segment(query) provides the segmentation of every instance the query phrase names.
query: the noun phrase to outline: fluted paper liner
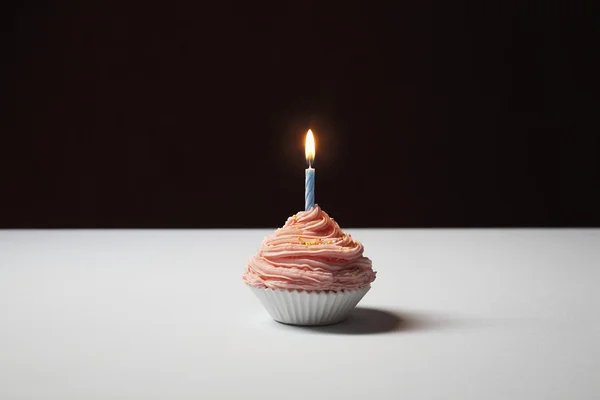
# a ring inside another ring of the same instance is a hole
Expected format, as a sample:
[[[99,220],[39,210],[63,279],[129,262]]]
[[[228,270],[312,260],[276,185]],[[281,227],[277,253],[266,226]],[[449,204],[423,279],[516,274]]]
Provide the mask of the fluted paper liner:
[[[254,293],[260,300],[265,308],[274,320],[287,324],[298,325],[325,325],[337,323],[347,318],[350,312],[370,289],[370,284],[362,288],[338,291],[306,291],[260,288],[249,286]]]

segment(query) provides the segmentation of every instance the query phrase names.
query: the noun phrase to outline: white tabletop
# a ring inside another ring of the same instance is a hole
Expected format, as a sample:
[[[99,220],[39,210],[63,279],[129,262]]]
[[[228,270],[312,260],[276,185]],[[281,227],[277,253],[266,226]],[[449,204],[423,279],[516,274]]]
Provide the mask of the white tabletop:
[[[379,276],[349,321],[332,327],[302,328],[274,323],[240,279],[246,260],[256,249],[268,230],[111,231],[0,231],[0,399],[348,399],[599,399],[600,391],[600,230],[347,230],[365,244],[366,255],[372,258]]]

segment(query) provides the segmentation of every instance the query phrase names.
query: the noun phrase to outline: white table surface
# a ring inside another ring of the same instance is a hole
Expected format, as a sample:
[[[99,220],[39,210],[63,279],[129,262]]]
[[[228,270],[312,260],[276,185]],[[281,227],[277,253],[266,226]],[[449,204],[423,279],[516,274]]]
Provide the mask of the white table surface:
[[[269,230],[109,231],[0,231],[0,399],[386,399],[600,399],[600,230],[347,230],[364,243],[379,276],[349,321],[332,327],[302,328],[274,323],[240,279],[246,261]]]

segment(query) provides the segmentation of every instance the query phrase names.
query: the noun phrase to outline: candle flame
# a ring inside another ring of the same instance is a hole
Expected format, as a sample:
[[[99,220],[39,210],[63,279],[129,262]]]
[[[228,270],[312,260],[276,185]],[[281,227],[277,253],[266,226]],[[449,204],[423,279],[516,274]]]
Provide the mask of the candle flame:
[[[314,136],[311,130],[309,129],[306,136],[305,147],[305,151],[306,159],[310,167],[313,162],[314,162],[315,154],[315,145]]]

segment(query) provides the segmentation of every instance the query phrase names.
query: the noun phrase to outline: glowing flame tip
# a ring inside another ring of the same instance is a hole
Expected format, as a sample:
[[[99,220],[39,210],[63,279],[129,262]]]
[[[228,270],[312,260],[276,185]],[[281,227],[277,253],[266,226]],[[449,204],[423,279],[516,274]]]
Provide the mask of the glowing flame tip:
[[[312,132],[313,131],[309,129],[306,136],[305,147],[305,151],[306,159],[309,164],[310,167],[313,162],[314,162],[315,156],[315,143],[314,136]]]

